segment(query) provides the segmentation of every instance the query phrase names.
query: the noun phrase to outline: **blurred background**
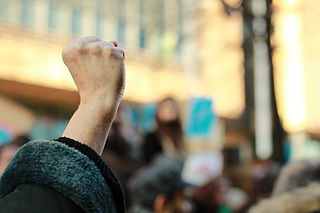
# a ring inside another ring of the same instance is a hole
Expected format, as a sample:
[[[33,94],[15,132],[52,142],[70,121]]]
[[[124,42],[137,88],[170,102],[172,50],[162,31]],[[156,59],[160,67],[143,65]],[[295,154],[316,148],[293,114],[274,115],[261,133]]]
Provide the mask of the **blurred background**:
[[[0,144],[5,145],[17,139],[51,139],[59,137],[80,100],[71,77],[61,59],[61,49],[75,37],[86,35],[96,35],[105,40],[116,40],[126,52],[127,83],[124,99],[113,132],[115,142],[110,142],[110,149],[116,157],[109,159],[111,165],[117,157],[135,159],[137,163],[127,168],[114,163],[120,177],[129,178],[129,173],[139,167],[149,149],[145,147],[149,132],[159,129],[159,101],[169,97],[176,102],[176,117],[181,120],[184,148],[180,155],[187,156],[207,151],[218,153],[223,157],[223,172],[231,181],[233,186],[239,188],[251,198],[267,196],[271,189],[266,186],[257,189],[256,184],[265,177],[272,183],[273,172],[286,163],[295,160],[317,158],[320,154],[320,52],[320,29],[316,26],[320,17],[320,1],[313,0],[108,0],[0,0]],[[169,146],[162,144],[165,150],[173,150]],[[174,143],[175,150],[180,147]]]

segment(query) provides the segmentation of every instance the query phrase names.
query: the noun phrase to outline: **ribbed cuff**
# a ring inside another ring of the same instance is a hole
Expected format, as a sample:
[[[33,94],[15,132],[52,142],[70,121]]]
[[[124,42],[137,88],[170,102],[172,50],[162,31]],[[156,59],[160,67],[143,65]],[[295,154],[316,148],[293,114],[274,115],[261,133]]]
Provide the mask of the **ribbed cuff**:
[[[123,188],[120,182],[116,176],[110,168],[106,165],[102,159],[93,149],[86,145],[72,139],[65,137],[58,137],[60,138],[53,140],[62,143],[79,151],[83,154],[87,156],[90,160],[92,160],[99,169],[100,170],[114,197],[114,201],[116,205],[117,209],[119,213],[124,213],[126,212],[125,207],[125,201]]]

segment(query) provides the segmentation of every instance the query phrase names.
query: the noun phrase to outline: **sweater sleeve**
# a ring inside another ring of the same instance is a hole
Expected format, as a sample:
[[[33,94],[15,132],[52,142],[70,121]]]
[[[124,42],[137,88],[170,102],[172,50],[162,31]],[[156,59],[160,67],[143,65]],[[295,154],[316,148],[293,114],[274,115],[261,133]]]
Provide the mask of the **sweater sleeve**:
[[[123,188],[120,182],[116,176],[111,169],[107,166],[102,159],[93,149],[86,145],[72,139],[65,137],[61,137],[57,139],[54,140],[76,149],[86,156],[95,163],[95,164],[99,169],[101,172],[113,195],[118,212],[125,212],[125,201]]]
[[[116,187],[113,182],[117,180],[111,171],[103,164],[99,160],[95,161],[93,156],[83,153],[91,152],[89,148],[84,145],[77,142],[73,141],[73,145],[66,145],[66,143],[41,140],[28,143],[19,149],[17,153],[6,169],[0,180],[0,199],[8,195],[18,186],[24,184],[36,184],[48,186],[61,193],[72,200],[86,212],[95,213],[102,213],[106,212],[115,213],[122,213],[124,208],[119,207],[115,198],[120,195],[115,193]],[[117,189],[121,191],[120,183]],[[106,171],[101,170],[103,166]]]

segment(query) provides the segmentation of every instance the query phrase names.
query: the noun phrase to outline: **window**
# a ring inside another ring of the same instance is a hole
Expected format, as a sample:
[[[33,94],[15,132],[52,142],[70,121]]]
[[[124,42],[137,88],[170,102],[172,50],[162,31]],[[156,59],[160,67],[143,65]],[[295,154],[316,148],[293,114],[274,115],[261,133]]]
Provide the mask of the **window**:
[[[180,57],[182,53],[182,49],[184,42],[184,38],[181,32],[179,32],[179,35],[177,40],[176,49],[176,56],[179,57]]]
[[[117,40],[118,40],[120,44],[124,44],[125,42],[126,25],[125,16],[125,9],[126,3],[125,5],[125,0],[118,0],[118,6],[117,10],[118,14],[117,33]]]
[[[72,11],[72,21],[71,30],[73,34],[80,34],[81,32],[81,14],[82,16],[80,9],[76,8],[73,8]]]
[[[96,15],[96,35],[100,37],[104,36],[103,35],[103,30],[104,20],[104,16],[102,12],[98,11]]]
[[[31,26],[34,19],[34,0],[22,0],[21,3],[21,21],[23,26]]]
[[[0,18],[7,18],[8,16],[8,6],[9,0],[0,0]]]
[[[183,29],[183,12],[184,6],[183,8],[182,0],[178,0],[178,28],[179,26],[178,37],[176,47],[176,56],[180,57],[183,45],[184,40]]]
[[[157,25],[159,26],[158,29],[157,35],[158,41],[158,54],[161,56],[163,56],[164,52],[164,37],[165,33],[164,24],[164,4],[163,0],[158,0],[157,3],[157,10],[159,11],[157,15]]]
[[[144,19],[145,15],[144,10],[145,12],[144,3],[143,5],[144,1],[145,0],[140,0],[139,3],[139,15],[140,13],[139,20],[139,47],[143,49],[144,47],[145,49],[145,43],[146,37],[145,39],[146,34],[145,29],[145,24]]]
[[[160,28],[157,35],[158,45],[158,54],[162,57],[164,57],[165,53],[165,46],[166,45],[165,41],[166,43],[165,38],[165,30],[164,32],[163,28]]]
[[[48,15],[48,28],[51,29],[56,29],[58,26],[58,18],[57,20],[58,14],[58,6],[57,2],[56,2],[52,0],[50,2],[49,0]]]
[[[120,44],[124,44],[125,42],[125,33],[126,23],[124,19],[120,18],[121,19],[118,19],[117,35],[117,40],[118,40]]]
[[[144,47],[145,49],[145,30],[143,26],[140,26],[139,39],[139,47],[143,49]]]

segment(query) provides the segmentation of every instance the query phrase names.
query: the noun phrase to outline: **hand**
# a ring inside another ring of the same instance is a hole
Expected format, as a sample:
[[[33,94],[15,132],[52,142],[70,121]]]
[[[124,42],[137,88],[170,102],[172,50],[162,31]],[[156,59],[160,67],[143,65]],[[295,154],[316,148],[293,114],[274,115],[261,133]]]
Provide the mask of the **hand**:
[[[64,131],[63,136],[76,140],[89,146],[95,150],[98,154],[102,154],[108,133],[118,108],[124,89],[125,70],[124,65],[124,52],[118,46],[116,42],[103,42],[100,38],[93,36],[78,38],[63,49],[62,53],[63,59],[71,74],[78,89],[80,96],[80,104],[77,110],[73,115]]]
[[[123,94],[125,77],[124,58],[124,54],[123,50],[119,48],[116,42],[106,42],[95,36],[88,36],[77,39],[64,48],[62,54],[64,63],[68,68],[79,91],[81,103],[100,101],[105,102],[106,106],[111,107],[111,108],[118,104]]]

